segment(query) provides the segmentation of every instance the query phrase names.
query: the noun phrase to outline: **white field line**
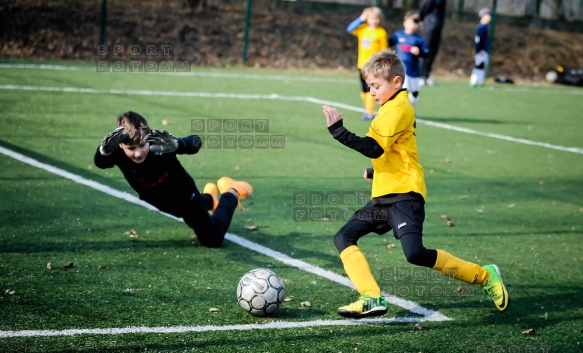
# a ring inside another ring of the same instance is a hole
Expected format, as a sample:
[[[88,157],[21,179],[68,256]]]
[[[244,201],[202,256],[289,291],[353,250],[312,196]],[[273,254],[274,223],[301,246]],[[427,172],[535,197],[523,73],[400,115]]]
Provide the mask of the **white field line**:
[[[313,97],[299,96],[284,96],[277,94],[240,94],[197,92],[154,91],[148,90],[97,89],[89,88],[63,87],[30,86],[11,85],[0,85],[0,89],[11,90],[38,91],[77,93],[104,94],[133,95],[160,96],[185,97],[216,98],[243,99],[277,100],[292,101],[302,101],[314,103],[320,105],[328,105],[352,111],[362,112],[362,108],[336,102],[318,99]],[[443,123],[434,122],[422,119],[417,119],[418,123],[449,130],[512,142],[579,154],[583,154],[583,148],[575,147],[568,147],[541,142],[518,138],[492,133],[488,133]]]
[[[116,72],[122,74],[126,73],[131,74],[150,74],[180,76],[191,77],[206,77],[221,78],[242,79],[270,80],[336,83],[340,83],[354,85],[357,80],[317,76],[287,75],[261,74],[254,74],[239,72],[222,72],[200,71],[189,71],[185,72],[177,71],[168,72],[160,71],[151,72],[143,71],[128,71]],[[539,87],[535,88],[507,85],[505,86],[490,86],[482,89],[491,91],[500,90],[510,92],[528,92],[548,94],[556,94],[583,95],[583,89],[567,89],[566,86],[561,89],[556,89]],[[0,69],[30,69],[47,70],[70,71],[76,71],[97,72],[97,63],[95,68],[87,66],[53,65],[55,64],[20,64],[0,63]],[[446,87],[464,88],[471,89],[465,84],[463,85],[449,85]],[[440,87],[430,88],[433,89],[439,89]]]
[[[84,335],[113,335],[143,333],[155,333],[159,334],[200,332],[221,331],[241,331],[254,330],[277,329],[302,328],[337,326],[376,325],[381,325],[397,323],[409,323],[427,321],[423,318],[386,318],[351,320],[319,320],[290,322],[276,321],[270,321],[264,324],[247,324],[216,326],[212,325],[206,326],[182,326],[160,327],[143,327],[143,326],[119,328],[87,329],[45,330],[0,331],[0,338],[31,337],[65,336]]]
[[[87,179],[59,168],[43,163],[14,151],[0,146],[0,153],[24,163],[60,176],[75,182],[92,188],[107,194],[147,208],[151,210],[157,210],[156,208],[134,196],[125,192],[121,192],[110,187]],[[314,274],[332,281],[354,289],[353,284],[346,278],[335,273],[297,259],[292,258],[284,254],[248,240],[231,233],[226,233],[226,239],[246,248],[273,258],[283,263]],[[423,317],[415,318],[394,318],[377,321],[378,323],[424,321],[442,321],[451,320],[451,318],[432,310],[424,308],[414,302],[393,296],[388,293],[383,293],[389,303],[407,310],[413,313],[423,315]],[[70,335],[65,332],[80,332],[75,334],[104,334],[127,333],[122,330],[134,330],[133,332],[144,332],[135,330],[150,330],[167,329],[171,330],[174,328],[143,328],[113,329],[100,329],[49,331],[0,331],[0,337],[19,337],[19,335],[35,336],[34,332],[54,332],[46,335]],[[312,321],[316,326],[345,325],[348,321],[336,320],[322,321]],[[188,327],[188,332],[209,331],[218,326],[196,327]],[[230,328],[230,330],[258,329],[253,325],[225,326],[228,327],[244,327],[242,328]],[[301,327],[302,323],[286,322],[280,322],[276,324],[291,327]],[[182,220],[166,213],[160,212],[161,214],[182,222]],[[269,326],[257,325],[261,328],[272,328]],[[365,323],[361,319],[358,323]],[[55,333],[60,331],[62,334]]]
[[[150,72],[128,71],[119,73],[138,74],[152,74],[191,77],[203,77],[220,78],[243,79],[266,80],[296,81],[330,83],[338,83],[355,84],[358,80],[309,76],[295,75],[291,76],[287,75],[259,74],[242,73],[193,71],[182,72],[174,71],[170,72],[158,71]],[[75,66],[40,64],[0,64],[0,69],[34,69],[47,70],[70,71],[99,72],[94,68]]]

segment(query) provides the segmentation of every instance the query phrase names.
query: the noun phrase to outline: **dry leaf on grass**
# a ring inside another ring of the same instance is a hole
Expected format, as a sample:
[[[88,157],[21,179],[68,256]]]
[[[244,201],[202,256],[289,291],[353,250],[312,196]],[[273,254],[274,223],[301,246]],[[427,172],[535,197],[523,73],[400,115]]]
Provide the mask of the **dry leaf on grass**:
[[[425,326],[422,325],[418,323],[414,325],[413,326],[412,330],[416,330],[429,329],[427,328],[429,327]]]
[[[253,225],[249,225],[251,226],[244,226],[244,230],[245,229],[252,231],[256,230],[257,228],[257,226]]]
[[[386,248],[394,248],[397,246],[393,243],[391,243],[387,245]]]
[[[531,335],[535,334],[535,330],[532,328],[530,329],[528,329],[522,332],[522,334]]]
[[[131,229],[127,231],[123,234],[129,235],[130,238],[139,238],[139,236],[135,230],[133,229]]]
[[[221,311],[217,308],[211,307],[210,309],[209,307],[209,312],[217,312]]]
[[[74,266],[73,262],[69,262],[65,264],[64,267],[65,268],[70,268],[74,267]]]
[[[303,307],[310,307],[313,305],[308,301],[304,301],[299,304]]]
[[[547,320],[548,318],[548,313],[546,313],[537,317],[540,319],[542,319]]]
[[[294,300],[294,297],[292,296],[288,297],[286,297],[284,298],[284,302],[289,302]]]
[[[10,295],[14,295],[15,293],[15,291],[13,290],[7,289],[6,291],[5,289],[5,294]]]
[[[47,266],[46,265],[47,269],[51,270],[52,269],[52,265],[50,262],[46,264],[48,265]]]

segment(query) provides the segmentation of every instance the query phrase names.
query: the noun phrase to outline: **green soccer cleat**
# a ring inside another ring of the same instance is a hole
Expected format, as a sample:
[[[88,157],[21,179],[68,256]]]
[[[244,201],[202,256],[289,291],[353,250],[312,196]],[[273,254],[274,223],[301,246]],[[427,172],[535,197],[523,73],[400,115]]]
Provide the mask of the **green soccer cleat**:
[[[490,273],[490,277],[487,281],[483,288],[485,294],[491,298],[499,311],[503,311],[507,309],[509,302],[509,296],[506,288],[503,282],[501,277],[499,268],[495,264],[482,266]]]
[[[374,316],[380,316],[386,314],[387,310],[387,303],[383,295],[377,298],[374,298],[367,295],[361,295],[358,300],[348,305],[338,308],[337,313],[341,316],[349,318],[362,318]]]

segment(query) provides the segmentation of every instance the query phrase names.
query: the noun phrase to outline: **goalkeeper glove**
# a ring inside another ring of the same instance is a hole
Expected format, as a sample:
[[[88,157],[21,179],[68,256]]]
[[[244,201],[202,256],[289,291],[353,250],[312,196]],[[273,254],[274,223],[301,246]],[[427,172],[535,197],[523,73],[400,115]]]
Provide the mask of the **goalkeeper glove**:
[[[154,152],[169,153],[176,151],[178,147],[178,143],[176,139],[168,132],[164,130],[159,131],[154,129],[150,135],[146,136],[145,141],[146,142],[150,143],[150,151]]]
[[[119,146],[119,144],[125,141],[129,138],[129,134],[122,134],[124,127],[118,127],[107,135],[102,142],[100,148],[100,153],[105,156],[109,155],[115,151]]]

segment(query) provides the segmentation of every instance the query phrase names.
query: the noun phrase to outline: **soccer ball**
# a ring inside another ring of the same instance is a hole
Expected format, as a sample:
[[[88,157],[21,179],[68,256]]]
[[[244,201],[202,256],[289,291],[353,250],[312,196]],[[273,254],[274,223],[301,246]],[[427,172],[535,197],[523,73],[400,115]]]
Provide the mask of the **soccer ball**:
[[[550,71],[546,73],[545,77],[546,81],[550,83],[554,83],[558,77],[558,75],[556,71]]]
[[[237,289],[237,299],[240,306],[246,311],[252,315],[261,317],[272,314],[277,310],[284,299],[285,295],[285,288],[283,282],[277,274],[267,269],[259,268],[250,271],[243,276],[240,280]]]

